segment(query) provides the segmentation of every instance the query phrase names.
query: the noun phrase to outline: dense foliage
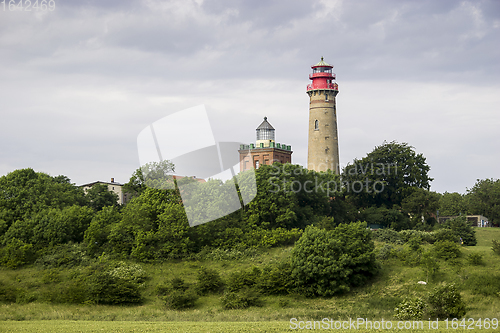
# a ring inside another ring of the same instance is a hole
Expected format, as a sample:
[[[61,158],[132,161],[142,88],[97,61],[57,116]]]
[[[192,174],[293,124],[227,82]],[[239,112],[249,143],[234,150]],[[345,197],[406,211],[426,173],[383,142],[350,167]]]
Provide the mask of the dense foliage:
[[[376,273],[378,268],[375,261],[374,248],[370,230],[366,230],[366,223],[352,223],[337,226],[333,231],[327,231],[311,226],[307,227],[303,235],[296,244],[292,252],[291,261],[292,275],[302,293],[311,296],[328,296],[349,291],[351,287],[360,286]]]

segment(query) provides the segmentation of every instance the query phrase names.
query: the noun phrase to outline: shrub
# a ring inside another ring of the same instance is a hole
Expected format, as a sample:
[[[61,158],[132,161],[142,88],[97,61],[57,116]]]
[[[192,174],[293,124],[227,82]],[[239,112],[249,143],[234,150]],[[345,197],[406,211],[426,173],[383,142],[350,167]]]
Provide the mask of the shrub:
[[[492,251],[497,254],[500,255],[500,242],[496,240],[492,240]]]
[[[185,291],[189,288],[188,284],[181,278],[180,277],[176,277],[171,280],[171,286],[172,290]]]
[[[381,260],[386,260],[390,258],[392,256],[393,252],[393,246],[388,244],[383,244],[385,245],[381,248],[380,248],[377,258]]]
[[[348,224],[341,224],[331,231],[327,231],[311,226],[307,227],[303,235],[296,243],[293,249],[291,258],[292,276],[295,281],[300,292],[307,296],[329,296],[348,291],[354,286],[358,286],[363,284],[378,271],[374,253],[374,244],[371,238],[371,231],[366,229],[366,223],[352,223]]]
[[[133,304],[142,303],[142,299],[139,286],[135,283],[115,277],[104,271],[98,271],[92,275],[88,282],[88,286],[90,290],[89,295],[89,302],[96,304],[108,304],[112,305],[119,304]]]
[[[461,253],[461,251],[459,245],[455,243],[448,241],[438,241],[440,242],[436,242],[433,246],[433,249],[437,257],[446,260],[448,260],[460,257]]]
[[[88,264],[90,260],[86,253],[84,244],[76,244],[70,243],[68,244],[62,244],[50,247],[51,248],[46,249],[42,255],[35,262],[36,265],[46,268],[55,268],[64,267],[68,268],[73,267],[84,264]]]
[[[395,310],[395,317],[400,320],[422,320],[425,306],[425,304],[422,299],[416,297],[414,298],[408,298],[401,302]]]
[[[173,290],[167,295],[163,298],[167,307],[171,309],[177,310],[181,310],[191,308],[195,306],[195,303],[198,298],[197,294],[193,290],[187,289],[189,290]]]
[[[472,265],[477,266],[482,265],[484,264],[483,259],[483,255],[479,253],[470,253],[467,258],[468,262]]]
[[[439,229],[434,232],[436,242],[441,241],[450,241],[456,243],[459,241],[459,237],[450,229]]]
[[[35,255],[32,244],[28,244],[19,239],[13,238],[2,248],[0,248],[0,265],[9,268],[14,269],[33,262],[35,257]]]
[[[236,292],[240,290],[245,287],[251,288],[255,286],[261,274],[261,270],[257,267],[253,267],[252,269],[244,271],[236,272],[232,273],[229,277],[227,285],[227,289],[232,292]]]
[[[90,275],[86,284],[89,290],[88,302],[99,304],[136,304],[142,302],[141,290],[144,286],[147,275],[140,265],[134,264],[128,264],[124,262],[112,263],[102,262],[92,267],[89,267]]]
[[[205,294],[220,292],[224,286],[224,282],[217,271],[213,269],[202,267],[198,272],[196,290],[198,294],[203,295],[207,295]]]
[[[428,303],[430,307],[430,313],[432,317],[441,319],[452,318],[461,318],[465,316],[466,312],[466,308],[465,304],[462,299],[461,294],[457,290],[454,284],[443,284],[432,291],[429,295],[428,299]]]
[[[251,306],[262,306],[263,304],[262,300],[259,297],[259,293],[254,290],[246,287],[237,292],[231,291],[227,292],[222,296],[221,301],[223,309],[227,310],[228,309],[245,309]]]
[[[449,220],[445,222],[444,227],[451,230],[457,238],[462,238],[464,245],[469,246],[474,246],[478,243],[475,235],[475,231],[472,227],[471,223],[467,221],[466,216],[461,216],[456,218]]]
[[[374,231],[373,233],[374,239],[378,241],[383,242],[401,245],[404,243],[399,233],[396,231],[392,229],[388,228],[383,228],[385,229],[379,229]]]
[[[0,303],[12,303],[16,301],[16,294],[14,290],[11,286],[3,284],[5,283],[1,281],[0,282]]]
[[[256,288],[266,295],[284,295],[293,292],[295,287],[295,283],[292,277],[292,271],[291,264],[289,260],[281,261],[279,263],[266,265],[263,269],[261,274],[257,281]]]

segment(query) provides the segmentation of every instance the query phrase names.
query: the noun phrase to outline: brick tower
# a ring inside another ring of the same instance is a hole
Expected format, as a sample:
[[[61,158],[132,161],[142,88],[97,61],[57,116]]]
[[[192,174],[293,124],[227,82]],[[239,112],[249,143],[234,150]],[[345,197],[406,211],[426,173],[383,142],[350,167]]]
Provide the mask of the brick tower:
[[[267,120],[266,116],[263,121],[256,130],[256,144],[240,145],[239,155],[240,153],[240,171],[248,170],[252,168],[257,169],[262,165],[270,165],[275,162],[286,163],[291,163],[292,150],[290,145],[283,144],[275,142],[275,130],[271,124]]]
[[[310,68],[313,70],[309,77],[313,82],[307,86],[307,93],[310,97],[309,118],[308,157],[307,165],[308,169],[318,171],[325,171],[329,169],[338,174],[340,173],[336,110],[336,96],[338,93],[338,86],[335,81],[336,77],[332,70],[332,66],[323,61],[323,56],[320,62]]]

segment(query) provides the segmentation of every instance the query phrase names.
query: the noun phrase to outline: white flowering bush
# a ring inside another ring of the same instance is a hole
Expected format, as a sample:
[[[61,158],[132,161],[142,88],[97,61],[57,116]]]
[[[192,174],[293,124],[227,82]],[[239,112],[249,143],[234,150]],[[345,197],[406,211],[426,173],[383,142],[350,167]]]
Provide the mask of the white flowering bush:
[[[408,298],[401,302],[395,310],[395,317],[400,320],[419,320],[423,318],[425,303],[420,298],[414,297],[416,298]]]
[[[127,281],[136,284],[140,287],[144,287],[146,281],[148,277],[147,273],[143,269],[140,265],[136,264],[130,264],[123,262],[118,262],[115,268],[111,269],[108,273],[111,277]]]

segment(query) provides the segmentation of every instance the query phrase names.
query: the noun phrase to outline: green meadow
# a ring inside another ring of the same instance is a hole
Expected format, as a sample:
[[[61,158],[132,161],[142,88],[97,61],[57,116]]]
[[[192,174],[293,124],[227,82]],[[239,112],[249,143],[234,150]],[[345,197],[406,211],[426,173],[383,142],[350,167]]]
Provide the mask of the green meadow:
[[[203,266],[216,269],[224,280],[233,272],[254,266],[259,267],[271,262],[279,260],[289,255],[291,246],[258,251],[249,256],[228,260],[178,261],[159,264],[141,264],[150,276],[143,292],[146,301],[141,305],[126,306],[55,304],[43,302],[43,294],[50,289],[58,288],[58,282],[64,279],[64,272],[55,273],[49,269],[43,269],[32,266],[15,270],[0,269],[0,280],[17,291],[17,301],[0,305],[0,332],[244,332],[275,332],[294,331],[290,321],[294,317],[297,322],[320,321],[324,318],[339,320],[366,318],[371,321],[390,320],[395,324],[391,330],[397,331],[394,309],[407,296],[425,297],[432,288],[442,282],[455,283],[467,306],[467,317],[476,320],[500,318],[500,257],[491,251],[491,240],[500,238],[500,228],[476,228],[478,246],[462,247],[462,257],[453,261],[439,261],[439,269],[426,286],[416,282],[427,279],[421,266],[411,267],[395,257],[380,261],[381,271],[371,282],[344,295],[328,298],[308,298],[296,295],[278,296],[263,296],[263,306],[244,309],[224,310],[221,304],[219,295],[202,296],[197,301],[194,308],[185,310],[169,310],[155,292],[156,286],[175,277],[181,277],[189,284],[195,282],[198,269]],[[472,253],[483,254],[483,264],[471,265],[467,258]],[[478,326],[473,329],[484,331],[497,331],[491,327],[487,329]],[[377,252],[385,243],[376,242]],[[426,323],[420,332],[429,330]],[[446,330],[441,322],[439,331]]]

